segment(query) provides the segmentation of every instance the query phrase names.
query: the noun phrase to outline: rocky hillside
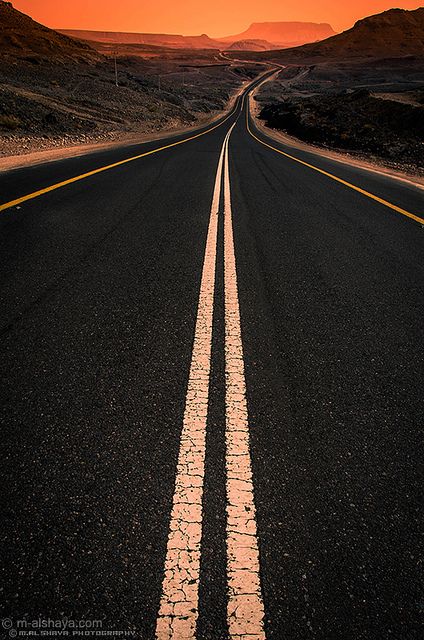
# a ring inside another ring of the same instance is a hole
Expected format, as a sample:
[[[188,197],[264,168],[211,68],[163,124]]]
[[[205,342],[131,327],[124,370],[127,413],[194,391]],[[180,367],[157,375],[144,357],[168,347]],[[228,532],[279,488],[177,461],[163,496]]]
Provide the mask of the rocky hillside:
[[[107,45],[97,44],[106,48],[99,52],[90,46],[47,28],[0,0],[0,156],[14,155],[33,150],[98,141],[121,140],[123,135],[136,136],[187,127],[208,119],[211,113],[223,111],[231,95],[241,86],[242,82],[255,76],[261,70],[259,65],[230,64],[216,61],[216,50],[186,51],[157,48],[152,57],[119,53],[115,69],[115,57],[108,55]],[[144,45],[125,45],[130,48]]]
[[[274,55],[274,59],[284,62],[300,62],[317,63],[331,59],[347,60],[354,59],[381,58],[393,58],[409,56],[424,56],[424,7],[412,11],[393,9],[366,18],[357,22],[351,29],[320,42],[282,51]]]
[[[102,57],[86,43],[78,42],[36,22],[26,15],[14,9],[11,3],[0,1],[0,57],[4,60],[28,60],[39,64],[44,60],[57,63],[76,62],[88,63],[97,61]]]
[[[266,106],[262,109],[260,117],[265,120],[268,126],[285,132],[307,142],[343,150],[365,154],[368,159],[373,156],[395,166],[421,172],[424,165],[424,92],[417,92],[415,105],[374,97],[365,88],[347,94],[313,96],[308,98],[290,98],[276,104]]]

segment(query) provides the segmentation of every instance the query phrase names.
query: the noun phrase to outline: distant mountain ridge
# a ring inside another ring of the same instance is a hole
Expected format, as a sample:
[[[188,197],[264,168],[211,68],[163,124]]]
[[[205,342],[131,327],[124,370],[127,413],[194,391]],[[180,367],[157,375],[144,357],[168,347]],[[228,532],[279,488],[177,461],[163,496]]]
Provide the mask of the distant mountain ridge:
[[[123,32],[97,31],[72,29],[58,29],[60,33],[83,40],[106,43],[125,44],[137,44],[161,46],[173,48],[198,49],[219,49],[223,47],[219,42],[210,38],[205,34],[197,36],[185,36],[178,34],[163,34]]]
[[[215,49],[220,50],[228,48],[240,50],[268,50],[280,47],[289,47],[324,39],[335,33],[330,25],[326,24],[294,22],[268,22],[264,23],[254,23],[244,32],[240,34],[217,39],[211,38],[205,34],[197,36],[185,36],[178,34],[141,33],[82,30],[74,29],[57,30],[62,34],[83,40],[105,43],[126,44],[138,44],[160,46],[173,48],[200,49]]]

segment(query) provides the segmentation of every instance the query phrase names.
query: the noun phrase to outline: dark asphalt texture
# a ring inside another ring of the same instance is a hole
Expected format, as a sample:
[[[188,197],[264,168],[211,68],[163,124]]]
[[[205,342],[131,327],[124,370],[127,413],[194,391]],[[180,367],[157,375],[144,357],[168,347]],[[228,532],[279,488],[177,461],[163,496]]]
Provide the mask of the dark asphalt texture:
[[[217,129],[194,140],[85,179],[0,213],[0,352],[2,448],[1,617],[101,619],[105,630],[135,630],[137,640],[154,639],[207,230],[218,157],[227,130],[237,120],[229,145],[235,245],[251,436],[252,459],[267,639],[282,640],[417,640],[424,637],[423,529],[424,228],[400,214],[261,145],[246,132],[245,105],[239,99],[236,113]],[[226,639],[224,374],[223,231],[221,218],[218,242],[210,405],[208,421],[198,640]],[[0,203],[90,170],[167,144],[162,140],[0,174]],[[416,214],[423,215],[424,193],[412,185],[286,147],[267,138],[267,142]]]

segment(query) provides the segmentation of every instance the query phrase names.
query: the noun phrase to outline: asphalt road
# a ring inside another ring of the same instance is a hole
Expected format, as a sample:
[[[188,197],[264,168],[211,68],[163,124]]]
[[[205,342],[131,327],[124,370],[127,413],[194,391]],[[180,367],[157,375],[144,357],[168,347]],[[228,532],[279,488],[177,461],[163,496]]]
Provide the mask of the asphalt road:
[[[424,193],[413,185],[280,145],[246,123],[246,98],[239,98],[234,113],[221,124],[184,143],[192,134],[7,172],[0,174],[0,206],[79,175],[140,155],[145,155],[5,208],[0,212],[0,354],[2,445],[1,467],[2,495],[0,538],[3,551],[1,617],[12,619],[12,629],[28,631],[18,620],[100,620],[101,631],[138,639],[194,637],[213,640],[232,638],[290,640],[415,640],[424,637],[423,530],[422,508],[423,462],[424,228],[411,215],[423,219]],[[85,637],[96,637],[88,623]],[[181,533],[177,548],[171,541]]]

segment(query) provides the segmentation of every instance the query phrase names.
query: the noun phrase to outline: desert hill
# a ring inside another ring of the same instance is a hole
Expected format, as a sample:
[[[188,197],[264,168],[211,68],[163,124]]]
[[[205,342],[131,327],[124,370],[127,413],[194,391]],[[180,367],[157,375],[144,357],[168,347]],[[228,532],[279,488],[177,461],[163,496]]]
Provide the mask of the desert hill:
[[[9,57],[17,59],[24,59],[31,58],[38,61],[47,60],[62,63],[71,61],[78,62],[94,62],[100,59],[99,54],[86,43],[79,42],[44,26],[36,22],[26,15],[13,8],[12,3],[0,1],[0,58]]]
[[[319,62],[334,59],[344,60],[374,58],[396,58],[410,56],[424,56],[424,7],[410,11],[399,9],[392,9],[379,14],[368,17],[357,22],[351,29],[322,41],[318,43],[310,44],[295,48],[287,49],[274,54],[273,58],[281,61],[294,62]]]
[[[235,42],[228,46],[228,51],[264,51],[274,49],[277,47],[266,40],[254,39],[252,40],[239,40]]]

